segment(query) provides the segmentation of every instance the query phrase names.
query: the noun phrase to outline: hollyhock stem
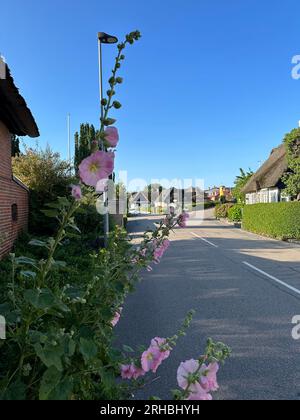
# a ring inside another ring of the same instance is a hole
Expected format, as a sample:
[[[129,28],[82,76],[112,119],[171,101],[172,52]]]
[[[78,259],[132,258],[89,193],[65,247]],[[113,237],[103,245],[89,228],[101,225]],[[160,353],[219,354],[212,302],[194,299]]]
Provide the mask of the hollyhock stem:
[[[65,215],[64,215],[59,228],[58,232],[54,241],[50,248],[47,260],[41,271],[40,276],[39,287],[41,287],[44,283],[50,270],[53,260],[54,255],[58,246],[61,241],[65,236],[66,233],[65,230],[71,218],[80,205],[78,201],[74,201]]]

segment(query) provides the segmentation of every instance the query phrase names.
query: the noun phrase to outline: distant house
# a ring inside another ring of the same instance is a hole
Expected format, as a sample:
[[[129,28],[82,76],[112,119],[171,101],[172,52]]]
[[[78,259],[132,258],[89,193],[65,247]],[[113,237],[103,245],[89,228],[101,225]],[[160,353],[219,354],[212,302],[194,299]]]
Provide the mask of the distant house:
[[[150,204],[146,194],[143,192],[135,192],[137,193],[132,193],[130,197],[129,198],[129,210],[142,211],[143,208],[144,210],[149,207]]]
[[[227,201],[230,201],[232,198],[232,189],[229,187],[222,186],[220,187],[214,187],[209,189],[205,191],[205,196],[206,200],[211,201],[216,201],[220,200],[221,197],[225,197]]]
[[[220,189],[218,187],[214,187],[205,191],[205,198],[210,201],[216,201],[219,199],[220,193]]]
[[[185,207],[190,205],[204,202],[204,191],[197,187],[192,187],[184,189],[172,188],[164,190],[162,194],[162,201],[166,207],[171,204],[175,204],[179,207]],[[159,197],[157,202],[159,205]]]
[[[173,204],[180,208],[187,206],[193,203],[200,203],[204,202],[204,192],[200,188],[196,188],[192,187],[185,189],[172,188],[160,190],[160,192],[156,191],[152,191],[150,195],[144,192],[133,193],[129,200],[129,209],[138,211],[151,209],[157,212],[164,211],[168,211],[169,207]]]
[[[29,192],[27,187],[12,174],[11,155],[11,135],[38,137],[39,133],[37,126],[33,117],[24,100],[15,85],[7,65],[5,65],[5,77],[0,77],[0,183],[0,258],[7,254],[11,249],[19,233],[27,228],[28,220],[28,200]]]
[[[290,201],[290,197],[284,196],[283,190],[285,187],[282,181],[282,177],[288,171],[288,164],[285,145],[283,144],[276,148],[273,149],[269,158],[252,177],[243,189],[242,191],[246,194],[246,204],[267,203],[286,201]]]

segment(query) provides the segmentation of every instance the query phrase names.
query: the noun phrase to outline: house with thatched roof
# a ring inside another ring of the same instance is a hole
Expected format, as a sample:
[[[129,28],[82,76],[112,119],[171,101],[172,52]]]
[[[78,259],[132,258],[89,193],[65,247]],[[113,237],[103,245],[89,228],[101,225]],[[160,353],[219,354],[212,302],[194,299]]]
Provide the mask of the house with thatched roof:
[[[32,115],[23,98],[16,87],[8,67],[2,60],[0,76],[0,182],[0,258],[10,252],[16,239],[20,233],[27,228],[28,218],[28,210],[29,192],[27,187],[19,180],[13,176],[11,160],[12,152],[12,135],[38,137],[39,133],[38,128]]]
[[[282,180],[283,175],[287,172],[288,168],[287,154],[285,145],[283,144],[272,150],[270,157],[268,159],[251,178],[242,191],[246,194],[246,204],[267,203],[286,201],[290,201],[290,197],[285,196],[283,192],[285,186]]]

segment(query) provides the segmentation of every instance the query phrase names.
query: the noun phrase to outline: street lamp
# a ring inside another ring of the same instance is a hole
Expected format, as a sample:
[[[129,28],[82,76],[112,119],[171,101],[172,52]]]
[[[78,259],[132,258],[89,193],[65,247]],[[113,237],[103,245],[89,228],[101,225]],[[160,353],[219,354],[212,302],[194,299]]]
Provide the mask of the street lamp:
[[[116,44],[118,41],[117,37],[109,35],[103,32],[98,32],[98,51],[99,73],[99,83],[100,93],[101,115],[101,125],[104,117],[104,107],[102,103],[103,101],[103,72],[102,49],[102,44]],[[108,196],[107,192],[104,192],[104,205],[107,211],[104,216],[104,237],[105,247],[107,247],[108,242],[109,228],[109,224],[108,201]],[[102,150],[104,147],[101,143]]]

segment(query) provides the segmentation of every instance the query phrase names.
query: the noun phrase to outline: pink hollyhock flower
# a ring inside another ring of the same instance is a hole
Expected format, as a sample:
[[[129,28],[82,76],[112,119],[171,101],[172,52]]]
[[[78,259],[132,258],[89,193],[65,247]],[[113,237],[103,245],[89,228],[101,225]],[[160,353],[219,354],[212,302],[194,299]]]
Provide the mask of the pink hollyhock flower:
[[[105,131],[105,140],[109,147],[115,148],[117,145],[119,141],[119,136],[117,128],[113,127],[108,127]]]
[[[122,379],[126,380],[126,379],[130,380],[133,379],[137,380],[139,378],[143,376],[145,376],[146,372],[143,371],[143,369],[137,367],[133,364],[129,364],[131,365],[122,365],[121,368],[121,375]]]
[[[85,184],[89,186],[96,187],[97,183],[101,180],[106,179],[112,174],[114,167],[114,154],[110,152],[98,151],[91,155],[87,158],[83,160],[79,166],[79,174],[81,179]]]
[[[95,189],[97,193],[102,193],[108,191],[108,186],[109,180],[107,179],[100,179],[102,180],[98,181],[96,186]]]
[[[115,316],[111,322],[112,327],[114,327],[119,323],[123,309],[124,308],[120,308],[119,311],[116,312]]]
[[[154,251],[154,260],[158,263],[159,263],[164,254],[169,247],[170,245],[170,241],[166,239],[159,245],[157,240],[153,241]]]
[[[81,200],[82,196],[82,191],[80,186],[78,185],[71,185],[72,189],[71,193],[73,198],[77,201]]]
[[[155,374],[158,368],[161,363],[160,355],[160,351],[155,347],[151,347],[146,351],[144,352],[141,359],[142,365],[143,370],[146,372],[153,371]]]
[[[211,364],[207,367],[204,365],[201,371],[202,374],[200,383],[201,383],[202,388],[207,392],[214,392],[218,390],[219,386],[217,380],[217,374],[219,370],[219,365],[218,363],[215,363]]]
[[[161,338],[157,337],[151,340],[151,347],[155,348],[156,347],[159,349],[162,354],[162,360],[166,360],[170,355],[171,353],[171,349],[167,342],[168,341],[164,338]]]
[[[189,401],[210,401],[213,399],[211,394],[210,394],[204,390],[203,389],[200,385],[196,385],[196,386],[189,396],[186,400]]]
[[[187,221],[188,221],[190,217],[188,213],[184,212],[178,217],[178,224],[181,228],[185,228],[187,225]]]
[[[133,379],[137,380],[138,379],[141,377],[145,376],[146,374],[146,372],[141,368],[139,368],[135,366],[133,366]]]
[[[156,373],[159,367],[165,359],[166,360],[170,355],[170,350],[165,350],[164,347],[167,343],[166,339],[159,338],[155,338],[151,341],[151,345],[148,350],[143,353],[141,361],[142,361],[142,367],[145,372],[153,371],[151,372]]]
[[[177,379],[179,387],[185,390],[186,390],[189,384],[188,380],[189,376],[195,374],[199,369],[199,363],[197,360],[191,359],[191,360],[181,363],[178,369],[177,374]],[[191,384],[190,388],[193,392],[197,392],[199,390],[198,389],[195,384]]]
[[[202,365],[199,370],[199,361],[192,359],[180,364],[177,374],[177,378],[178,384],[182,389],[191,391],[188,400],[212,400],[210,393],[219,389],[216,376],[220,366],[216,363],[208,365],[210,366]],[[189,383],[189,377],[196,374],[197,372],[199,376],[197,381],[196,379],[193,383]]]
[[[121,375],[122,379],[127,380],[125,379],[131,380],[133,377],[134,372],[133,371],[133,365],[122,365],[121,368]]]
[[[165,251],[170,247],[171,242],[167,239],[164,240],[162,245]]]

